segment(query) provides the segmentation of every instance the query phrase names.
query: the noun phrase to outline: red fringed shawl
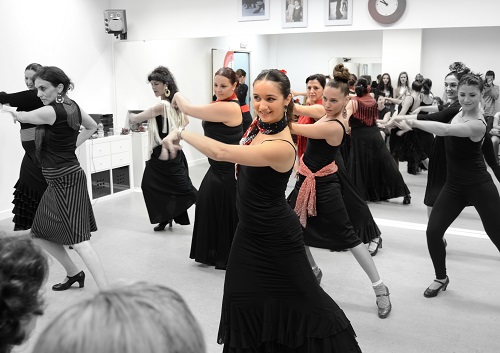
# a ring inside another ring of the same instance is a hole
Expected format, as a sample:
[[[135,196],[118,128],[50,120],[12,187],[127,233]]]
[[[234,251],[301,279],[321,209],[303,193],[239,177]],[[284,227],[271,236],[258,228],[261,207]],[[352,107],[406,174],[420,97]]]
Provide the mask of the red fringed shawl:
[[[353,117],[359,120],[368,126],[372,126],[376,124],[376,120],[378,119],[378,115],[377,102],[371,95],[367,94],[362,97],[355,96],[350,99],[353,101],[353,109],[354,107]]]

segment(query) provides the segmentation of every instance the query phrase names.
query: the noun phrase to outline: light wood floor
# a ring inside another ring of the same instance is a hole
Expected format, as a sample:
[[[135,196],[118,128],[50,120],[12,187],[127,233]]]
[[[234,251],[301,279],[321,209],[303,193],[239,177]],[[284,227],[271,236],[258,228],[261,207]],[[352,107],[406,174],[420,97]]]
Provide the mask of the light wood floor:
[[[382,231],[383,248],[374,259],[382,278],[390,289],[393,311],[385,321],[378,318],[374,295],[368,278],[349,252],[331,252],[320,249],[311,249],[324,274],[321,286],[341,307],[351,321],[363,352],[376,353],[440,353],[500,353],[500,257],[498,251],[484,233],[479,217],[473,208],[468,207],[453,225],[455,229],[447,237],[447,266],[450,279],[448,290],[431,299],[423,297],[423,291],[433,280],[433,270],[426,246],[425,231],[427,212],[423,202],[426,172],[414,176],[406,173],[406,165],[401,164],[402,173],[412,193],[412,205],[402,205],[402,198],[369,205]],[[141,192],[132,192],[107,201],[94,202],[94,209],[99,229],[90,240],[99,253],[111,283],[143,280],[165,284],[182,294],[203,328],[208,353],[221,352],[222,348],[216,342],[224,277],[224,271],[198,264],[189,258],[192,226],[176,226],[163,232],[153,232],[153,226],[149,223]],[[32,352],[33,343],[48,322],[61,311],[82,299],[93,295],[97,289],[89,271],[84,289],[74,289],[63,292],[53,292],[50,287],[64,278],[65,274],[62,268],[56,261],[52,261],[45,295],[47,307],[45,316],[40,319],[32,338],[15,352]],[[193,166],[190,171],[195,186],[199,185],[208,165]],[[11,220],[2,220],[0,230],[12,230]],[[84,268],[81,259],[71,251],[71,256]],[[191,222],[194,218],[194,206],[190,210]]]

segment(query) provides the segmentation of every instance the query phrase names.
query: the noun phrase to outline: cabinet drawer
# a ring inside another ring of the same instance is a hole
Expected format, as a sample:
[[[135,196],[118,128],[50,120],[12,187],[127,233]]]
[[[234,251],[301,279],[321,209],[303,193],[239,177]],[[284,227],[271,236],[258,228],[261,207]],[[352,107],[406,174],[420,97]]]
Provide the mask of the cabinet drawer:
[[[103,142],[99,143],[93,143],[91,146],[91,158],[101,157],[104,156],[109,155],[111,151],[110,144],[109,142]]]
[[[112,168],[116,168],[117,167],[126,165],[130,165],[131,157],[129,152],[124,152],[122,153],[118,153],[111,155],[111,160]]]
[[[92,173],[110,169],[111,167],[111,158],[108,154],[107,156],[98,157],[94,157],[90,162],[90,169]]]
[[[111,143],[111,154],[115,154],[119,153],[126,152],[130,151],[130,143],[129,139],[125,139],[127,140],[123,140],[113,141]]]

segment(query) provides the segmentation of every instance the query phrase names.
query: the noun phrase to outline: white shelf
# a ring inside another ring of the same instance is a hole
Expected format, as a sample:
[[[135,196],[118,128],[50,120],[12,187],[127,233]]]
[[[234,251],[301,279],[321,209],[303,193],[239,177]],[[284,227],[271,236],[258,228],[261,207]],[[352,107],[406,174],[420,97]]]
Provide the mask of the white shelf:
[[[91,199],[109,198],[123,193],[132,191],[134,183],[134,176],[132,162],[132,140],[131,135],[118,135],[95,139],[89,139],[76,150],[76,153],[82,168],[86,174],[88,191]]]

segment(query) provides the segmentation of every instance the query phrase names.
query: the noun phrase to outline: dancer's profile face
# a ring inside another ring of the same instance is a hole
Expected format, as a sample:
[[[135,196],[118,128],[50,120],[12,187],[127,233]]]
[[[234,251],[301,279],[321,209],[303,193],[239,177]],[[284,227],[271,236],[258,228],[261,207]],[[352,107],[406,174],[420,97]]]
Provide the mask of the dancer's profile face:
[[[259,81],[255,81],[253,87],[253,103],[255,111],[263,122],[270,123],[276,122],[282,119],[285,113],[285,106],[288,106],[291,96],[285,98],[282,94],[278,83],[266,80],[261,80]]]
[[[309,80],[307,83],[306,89],[308,98],[310,103],[313,104],[320,100],[323,94],[324,89],[323,88],[319,82],[320,81],[313,79],[315,80]]]
[[[164,97],[165,95],[165,91],[167,88],[167,84],[164,83],[160,81],[152,80],[150,81],[151,87],[156,97]]]
[[[347,104],[348,98],[342,93],[340,89],[327,86],[323,93],[323,105],[325,109],[327,117],[333,117],[337,116],[342,113],[342,111]]]
[[[456,101],[458,96],[458,80],[453,74],[446,77],[445,80],[444,87],[445,85],[445,92],[448,100],[452,101]]]
[[[218,100],[223,100],[228,98],[232,96],[236,87],[237,82],[236,81],[233,85],[227,77],[220,75],[216,75],[214,78],[214,93],[217,97]]]
[[[478,86],[474,85],[469,85],[463,84],[458,89],[458,99],[464,113],[477,109],[478,109],[481,99],[482,95],[480,90]]]
[[[38,78],[35,81],[35,86],[37,90],[37,94],[40,99],[45,106],[51,103],[55,100],[57,96],[62,90],[63,86],[61,83],[58,87],[54,87],[51,82]]]

